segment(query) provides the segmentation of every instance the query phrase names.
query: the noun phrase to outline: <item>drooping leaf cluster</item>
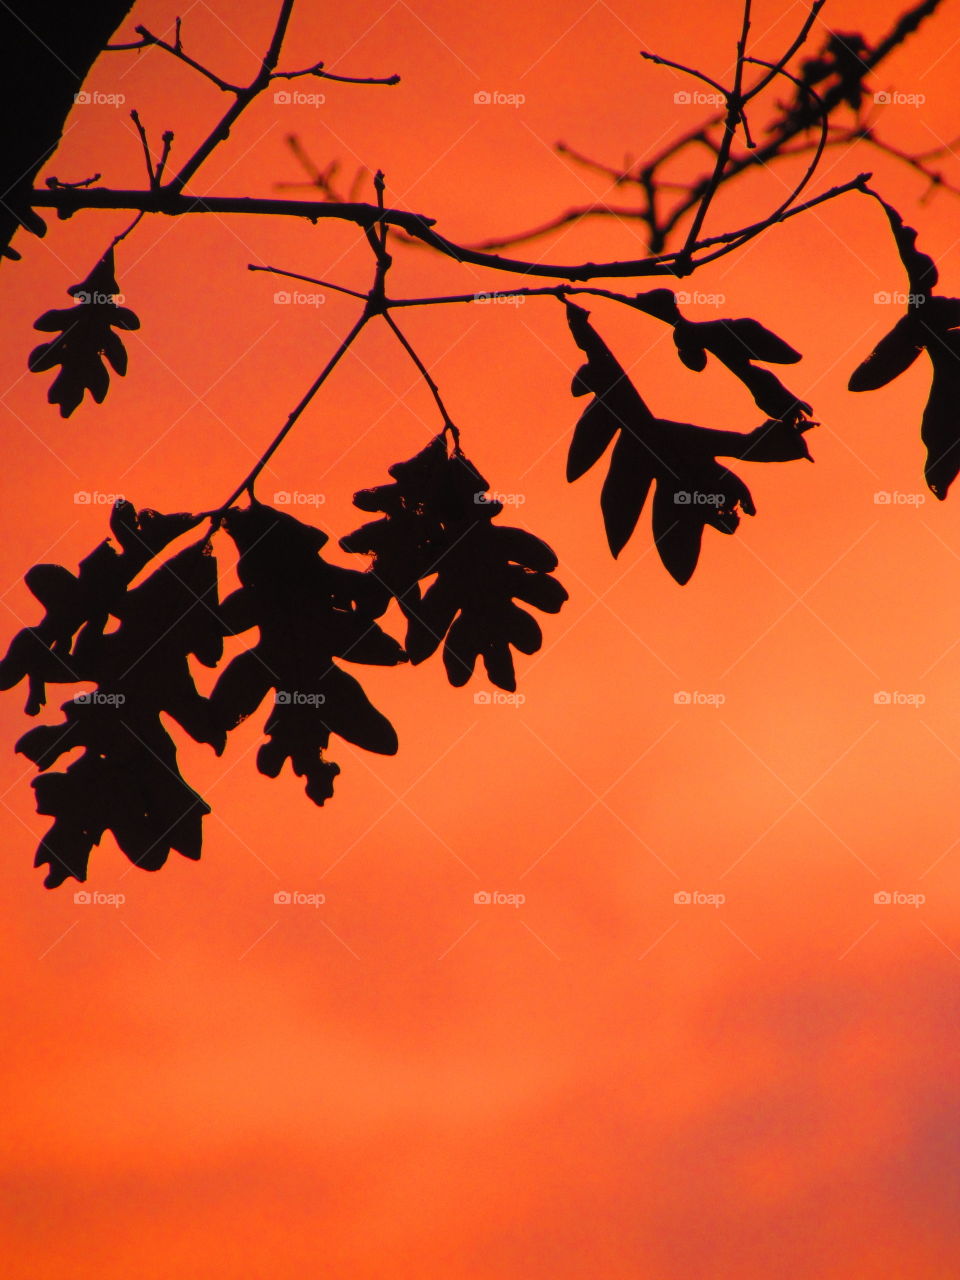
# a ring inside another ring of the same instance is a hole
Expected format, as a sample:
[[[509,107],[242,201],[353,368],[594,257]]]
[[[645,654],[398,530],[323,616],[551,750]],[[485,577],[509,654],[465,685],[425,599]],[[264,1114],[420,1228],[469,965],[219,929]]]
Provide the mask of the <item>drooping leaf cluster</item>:
[[[406,615],[409,656],[419,663],[445,641],[444,661],[452,684],[463,684],[481,656],[491,680],[507,689],[516,687],[510,646],[531,654],[541,643],[540,627],[515,599],[555,613],[567,595],[552,576],[557,557],[534,535],[493,523],[502,506],[487,499],[487,482],[458,450],[450,456],[441,437],[419,455],[390,469],[396,483],[360,495],[360,506],[385,512],[383,519],[342,540],[346,548],[375,555],[370,568],[359,572],[324,560],[327,533],[257,501],[217,513],[208,535],[152,567],[155,558],[203,518],[184,513],[165,516],[120,499],[110,517],[111,534],[71,572],[59,564],[35,565],[25,583],[46,611],[41,621],[18,632],[0,663],[0,689],[27,682],[27,713],[35,717],[47,703],[47,684],[92,685],[62,705],[63,720],[27,731],[15,748],[41,769],[34,783],[38,812],[54,819],[37,852],[36,865],[47,865],[46,886],[86,879],[90,854],[108,832],[133,864],[152,871],[163,865],[172,850],[197,860],[209,805],[183,780],[166,718],[220,755],[231,732],[273,694],[256,760],[260,773],[275,779],[288,762],[315,805],[330,799],[340,766],[325,757],[332,734],[368,751],[392,756],[398,749],[397,732],[341,663],[394,666],[407,662],[408,652],[379,623],[394,599]],[[196,687],[190,659],[215,669],[223,658],[224,640],[257,629],[256,641],[226,663],[207,698]],[[220,601],[213,535],[221,528],[236,548],[238,589]],[[80,751],[61,771],[53,768],[63,755]]]
[[[709,429],[656,417],[588,319],[589,312],[567,300],[567,315],[571,333],[588,360],[573,377],[572,394],[593,396],[576,425],[567,456],[567,480],[573,482],[592,468],[615,440],[601,494],[601,510],[610,551],[617,557],[634,531],[648,495],[653,487],[653,535],[662,563],[681,585],[689,580],[698,562],[703,532],[707,524],[728,535],[737,531],[741,512],[754,516],[756,509],[745,482],[717,461],[718,455],[754,462],[790,461],[810,457],[802,432],[811,424],[804,417],[810,407],[787,394],[774,377],[778,390],[754,375],[768,373],[752,364],[753,358],[783,359],[791,349],[753,320],[718,321],[697,325],[682,320],[677,341],[681,357],[694,369],[703,369],[708,349],[743,378],[759,400],[784,412],[747,433]]]
[[[54,887],[70,876],[85,881],[89,855],[108,829],[131,862],[151,870],[163,864],[172,848],[192,859],[199,857],[202,818],[210,809],[180,776],[175,746],[160,717],[166,713],[194,738],[223,751],[223,735],[217,732],[206,701],[197,691],[187,662],[190,654],[209,667],[216,665],[222,650],[222,631],[218,617],[216,564],[202,540],[177,553],[137,586],[129,585],[161,550],[200,521],[190,514],[162,515],[121,500],[114,508],[110,526],[121,550],[104,541],[81,564],[76,576],[60,565],[36,565],[27,576],[27,585],[47,610],[39,625],[20,631],[0,665],[0,688],[28,680],[28,713],[36,714],[45,703],[45,683],[92,683],[96,686],[62,705],[63,723],[36,727],[22,737],[15,748],[43,771],[34,782],[38,811],[55,819],[36,852],[36,865],[48,865],[47,887]],[[62,772],[47,772],[61,756],[79,747],[83,753]]]
[[[389,467],[393,483],[356,493],[353,501],[361,510],[383,514],[340,540],[344,550],[373,555],[369,572],[396,598],[407,620],[406,651],[411,663],[420,664],[443,646],[443,661],[450,684],[461,687],[471,678],[480,659],[492,684],[511,692],[517,687],[512,649],[528,655],[540,650],[543,634],[535,618],[515,601],[552,613],[558,612],[568,595],[552,574],[558,559],[549,546],[528,531],[496,523],[504,505],[489,496],[489,483],[457,447],[450,451],[442,434],[413,458]],[[432,576],[434,581],[423,591],[420,584]]]

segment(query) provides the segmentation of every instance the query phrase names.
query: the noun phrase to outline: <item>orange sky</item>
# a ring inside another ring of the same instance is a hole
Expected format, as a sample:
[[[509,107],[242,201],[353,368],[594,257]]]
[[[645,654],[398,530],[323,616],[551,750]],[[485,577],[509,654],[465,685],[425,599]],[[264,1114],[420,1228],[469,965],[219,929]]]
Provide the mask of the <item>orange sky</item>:
[[[957,503],[875,504],[877,490],[924,495],[919,421],[930,372],[925,359],[885,391],[854,397],[845,380],[894,318],[872,295],[907,287],[881,209],[849,195],[696,275],[694,288],[726,295],[724,309],[689,307],[695,318],[752,314],[805,354],[784,376],[824,423],[808,437],[817,466],[739,466],[759,509],[730,540],[708,530],[696,576],[681,590],[656,560],[647,516],[617,563],[607,553],[597,504],[602,468],[570,487],[562,481],[567,440],[583,404],[568,393],[579,356],[555,301],[407,313],[404,326],[441,385],[468,452],[497,490],[525,496],[517,520],[555,546],[571,601],[544,625],[544,651],[517,663],[523,706],[481,706],[445,682],[441,665],[356,672],[401,736],[396,758],[374,757],[335,740],[336,798],[318,811],[289,773],[271,782],[254,770],[264,710],[235,733],[224,757],[183,741],[182,772],[213,806],[199,865],[177,857],[157,876],[133,870],[108,837],[92,856],[89,889],[126,896],[121,908],[74,903],[72,882],[49,894],[30,863],[41,831],[24,758],[1,752],[3,936],[3,1274],[20,1280],[302,1277],[505,1280],[945,1279],[956,1275],[960,728]],[[0,583],[6,634],[40,616],[21,575],[36,560],[74,565],[105,535],[108,507],[74,503],[75,492],[121,493],[161,510],[213,508],[245,473],[355,319],[356,301],[329,294],[321,307],[274,305],[278,281],[245,270],[264,261],[365,289],[370,255],[356,228],[206,217],[146,221],[117,252],[119,283],[144,327],[129,338],[130,374],[64,423],[44,399],[50,377],[25,373],[34,318],[85,275],[125,215],[84,214],[17,243],[25,261],[4,264],[0,411],[5,435]],[[723,0],[703,11],[639,4],[317,6],[301,3],[282,65],[317,61],[350,75],[403,74],[397,89],[305,84],[327,98],[321,106],[255,105],[192,186],[201,193],[265,194],[300,175],[282,140],[296,130],[317,160],[386,171],[389,202],[437,217],[440,232],[464,241],[518,229],[607,190],[550,149],[557,139],[616,164],[693,122],[672,96],[684,81],[639,59],[641,47],[728,74],[740,6]],[[317,520],[336,537],[362,523],[349,498],[423,445],[439,424],[429,395],[382,324],[365,332],[266,472],[259,489],[322,492]],[[50,174],[140,185],[143,163],[127,112],[137,106],[153,138],[172,127],[181,161],[223,105],[216,90],[158,51],[100,60],[87,87],[126,101],[76,109]],[[748,395],[725,371],[686,372],[659,322],[597,301],[591,316],[658,414],[746,431],[761,420]],[[959,35],[951,2],[870,84],[925,95],[880,117],[890,141],[919,150],[954,137]],[[960,289],[956,199],[917,206],[924,182],[867,151],[828,153],[814,192],[869,169],[939,262],[944,293]],[[220,18],[204,4],[182,12],[186,47],[230,78],[249,76],[274,10],[258,0]],[[638,228],[613,222],[563,231],[529,252],[552,261],[639,256]],[[400,249],[394,292],[495,288],[492,274]],[[757,175],[718,199],[708,230],[746,223],[782,198],[788,171]],[[757,3],[754,51],[774,57],[801,22],[804,6]],[[24,732],[20,688],[0,702],[4,743]],[[169,33],[176,10],[151,0],[129,22]],[[840,31],[861,26],[861,7],[831,0],[824,15]],[[474,905],[479,889],[526,895],[522,907]],[[274,905],[277,890],[326,895],[323,907]],[[924,894],[922,907],[874,905],[879,890]],[[722,707],[675,705],[677,690],[723,694]],[[482,90],[524,94],[522,107],[474,105]],[[725,895],[722,907],[674,904],[678,890]],[[897,3],[871,5],[869,37],[890,26]],[[923,706],[874,704],[879,690],[923,694]]]

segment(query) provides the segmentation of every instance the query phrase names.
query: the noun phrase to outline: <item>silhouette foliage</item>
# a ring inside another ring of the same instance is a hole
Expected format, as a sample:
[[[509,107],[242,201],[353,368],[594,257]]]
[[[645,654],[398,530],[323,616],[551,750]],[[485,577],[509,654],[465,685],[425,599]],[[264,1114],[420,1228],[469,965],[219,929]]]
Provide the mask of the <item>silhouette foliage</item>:
[[[511,647],[528,655],[542,646],[542,630],[531,614],[514,602],[518,599],[544,612],[557,613],[568,596],[552,574],[558,557],[543,541],[525,530],[493,523],[504,505],[488,496],[489,483],[457,447],[449,454],[443,434],[413,458],[388,468],[396,483],[357,493],[353,502],[362,509],[383,511],[384,519],[367,524],[340,541],[345,551],[373,553],[372,571],[393,592],[408,620],[406,649],[411,662],[419,665],[443,645],[443,661],[450,684],[461,687],[470,679],[480,658],[491,682],[508,692],[516,689],[516,680]],[[436,580],[421,594],[420,580],[435,573]]]
[[[34,348],[28,359],[29,370],[36,373],[47,371],[59,365],[60,369],[48,392],[49,403],[59,405],[61,417],[68,418],[80,404],[86,391],[99,404],[105,399],[109,386],[109,373],[103,360],[107,360],[117,374],[124,375],[127,369],[127,353],[115,329],[135,330],[140,327],[139,319],[131,310],[116,303],[115,298],[120,292],[115,276],[114,251],[111,247],[82,283],[70,287],[67,292],[80,301],[73,307],[47,311],[34,322],[35,329],[48,332],[59,332],[59,336]]]
[[[740,478],[716,461],[718,455],[756,462],[790,461],[810,457],[802,432],[809,424],[792,398],[785,418],[771,419],[749,433],[715,430],[655,417],[607,346],[590,323],[587,310],[567,301],[567,316],[572,335],[589,360],[573,376],[572,394],[594,396],[577,422],[568,452],[566,477],[571,483],[595,466],[616,437],[601,495],[601,509],[611,554],[618,556],[633,533],[653,485],[653,532],[657,550],[665,567],[681,586],[689,580],[698,562],[703,532],[707,524],[728,535],[739,527],[740,513],[757,514],[750,491]],[[721,348],[730,357],[739,351],[792,350],[754,321],[734,321]],[[742,336],[746,325],[763,335],[763,341],[748,349]],[[712,328],[695,349],[700,352],[720,345]]]
[[[516,654],[533,655],[544,645],[537,613],[556,614],[567,600],[554,550],[531,532],[502,522],[505,503],[466,455],[437,385],[393,318],[397,308],[488,300],[488,293],[398,299],[387,291],[394,243],[416,244],[457,264],[519,276],[520,284],[499,294],[562,299],[571,335],[586,359],[573,378],[573,396],[589,397],[570,438],[565,478],[576,481],[609,455],[599,505],[610,552],[621,555],[651,495],[653,539],[661,561],[678,584],[688,583],[698,563],[705,528],[731,535],[757,507],[745,482],[718,459],[757,463],[811,460],[805,437],[813,409],[770,368],[797,364],[801,353],[752,317],[689,320],[672,288],[623,295],[590,283],[602,278],[686,277],[777,224],[846,193],[880,201],[910,285],[906,313],[850,377],[852,392],[882,388],[927,350],[934,375],[922,422],[927,484],[941,500],[960,471],[960,300],[934,295],[938,271],[898,212],[857,177],[797,203],[827,145],[839,140],[830,113],[848,106],[857,118],[842,143],[858,137],[884,148],[861,118],[869,73],[937,8],[941,0],[918,0],[882,40],[832,31],[818,54],[787,70],[811,34],[823,0],[815,0],[791,44],[775,63],[747,56],[750,8],[747,2],[731,87],[652,53],[643,55],[723,89],[724,108],[636,167],[593,166],[617,184],[639,183],[645,203],[625,212],[598,205],[560,215],[523,239],[602,211],[647,222],[650,256],[634,260],[559,264],[508,257],[449,241],[425,214],[387,207],[384,174],[374,175],[375,204],[337,198],[333,164],[315,174],[321,200],[270,200],[199,193],[195,174],[234,130],[241,114],[275,82],[325,77],[344,84],[392,86],[400,77],[355,77],[327,71],[322,60],[298,70],[279,69],[294,0],[281,0],[271,40],[247,83],[234,84],[185,51],[179,18],[171,42],[138,25],[136,41],[109,46],[114,51],[163,50],[232,100],[197,147],[167,172],[175,135],[167,129],[157,156],[137,113],[131,112],[149,173],[143,192],[97,186],[101,175],[32,189],[94,55],[130,5],[107,3],[97,18],[29,13],[39,37],[21,34],[23,0],[15,0],[0,26],[10,36],[14,73],[0,100],[29,114],[31,126],[6,139],[0,165],[7,194],[0,215],[0,257],[18,258],[8,241],[17,228],[44,234],[43,208],[68,218],[82,209],[135,211],[83,281],[67,289],[75,305],[43,312],[33,327],[51,337],[29,352],[30,372],[55,372],[46,397],[66,419],[89,397],[103,403],[113,374],[125,375],[128,356],[119,333],[140,328],[136,314],[121,304],[114,252],[146,216],[193,213],[334,218],[361,230],[372,253],[372,282],[366,291],[261,264],[250,268],[313,283],[362,301],[363,311],[259,459],[225,503],[205,515],[157,512],[120,499],[110,515],[110,534],[72,572],[57,564],[36,564],[24,577],[44,616],[15,634],[0,664],[0,690],[26,683],[26,714],[38,716],[52,684],[85,686],[61,706],[62,720],[28,730],[15,748],[40,769],[33,786],[39,813],[53,819],[35,855],[48,887],[87,877],[90,854],[108,832],[135,866],[156,871],[173,851],[197,860],[209,806],[181,776],[175,728],[221,755],[232,732],[271,698],[255,763],[261,775],[277,779],[288,763],[317,807],[331,799],[341,766],[327,758],[331,736],[382,756],[398,751],[397,731],[345,666],[416,666],[440,652],[448,683],[464,687],[481,666],[493,686],[516,690]],[[443,418],[443,430],[414,456],[388,466],[389,481],[355,493],[354,506],[373,518],[339,539],[340,550],[370,559],[360,570],[324,558],[330,534],[256,499],[255,482],[362,329],[383,321],[414,363]],[[593,295],[670,326],[679,362],[697,374],[717,360],[742,384],[765,419],[750,432],[710,428],[655,415],[573,295]],[[707,236],[704,223],[719,188],[744,171],[805,152],[813,157],[799,184],[774,211],[747,227]],[[751,137],[747,109],[768,84],[793,86],[761,146]],[[713,171],[687,185],[660,176],[659,167],[690,147],[708,150]],[[932,180],[928,154],[885,148]],[[208,696],[197,687],[193,662],[217,672]],[[247,647],[223,663],[225,641],[254,632]],[[218,583],[233,566],[241,586],[221,601]],[[206,535],[174,550],[205,519]],[[390,618],[404,626],[403,643],[387,631]]]
[[[887,216],[908,279],[907,312],[849,377],[849,390],[859,392],[884,387],[911,366],[924,349],[933,365],[933,377],[921,424],[921,437],[927,451],[924,473],[929,490],[942,502],[960,470],[960,299],[938,296],[932,292],[940,277],[933,259],[916,248],[917,230],[906,225],[895,208],[877,197]]]

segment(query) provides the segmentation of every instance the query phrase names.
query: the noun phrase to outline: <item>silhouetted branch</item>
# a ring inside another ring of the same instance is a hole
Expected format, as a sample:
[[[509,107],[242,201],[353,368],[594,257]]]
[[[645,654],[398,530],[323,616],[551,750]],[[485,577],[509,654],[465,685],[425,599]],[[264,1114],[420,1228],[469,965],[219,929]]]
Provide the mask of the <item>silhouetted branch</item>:
[[[330,218],[353,222],[365,229],[382,222],[391,227],[397,227],[424,244],[457,261],[511,273],[582,280],[603,276],[628,277],[686,275],[703,263],[704,259],[681,260],[680,251],[640,259],[563,265],[522,260],[479,251],[458,244],[433,231],[434,220],[418,214],[359,203],[314,202],[244,197],[202,197],[171,193],[169,185],[155,192],[114,191],[105,189],[79,190],[70,189],[34,193],[37,207],[56,208],[63,218],[85,209],[132,209],[175,216],[191,213],[262,215],[303,217],[311,221]],[[752,236],[772,224],[862,186],[862,175],[823,193],[786,214],[779,214],[722,237],[708,237],[698,243],[695,250],[725,238],[733,239],[749,231]]]
[[[619,186],[636,185],[645,193],[645,203],[632,207],[611,207],[602,199],[570,208],[529,229],[473,242],[471,247],[483,250],[502,249],[529,242],[582,219],[615,216],[646,223],[651,253],[662,253],[680,222],[692,212],[702,226],[701,209],[707,194],[754,167],[766,166],[814,147],[788,145],[811,125],[809,114],[782,114],[769,125],[770,142],[739,152],[732,151],[732,135],[728,131],[729,99],[723,86],[689,66],[645,52],[644,57],[708,81],[727,98],[727,106],[679,136],[646,161],[628,164],[620,168],[586,156],[568,143],[558,142],[555,150]],[[864,74],[873,70],[938,8],[943,0],[923,0],[901,16],[888,33],[872,48],[858,55]],[[767,63],[765,73],[742,93],[741,108],[754,99],[782,72],[806,41],[826,0],[815,0],[795,38],[778,61]],[[705,147],[715,159],[711,172],[680,183],[660,177],[663,166],[695,147]],[[827,119],[847,101],[847,86],[840,80],[821,91],[822,109]],[[683,196],[663,215],[658,207],[660,194],[679,189]],[[722,166],[719,162],[721,145],[729,138],[731,152]],[[845,137],[868,136],[860,124]],[[899,157],[920,173],[924,170],[910,159]],[[713,133],[721,125],[725,131],[718,142]],[[896,155],[896,149],[876,143],[889,154]],[[931,182],[952,189],[941,177]]]
[[[181,40],[181,20],[178,16],[175,21],[175,37],[173,45],[155,35],[142,25],[138,25],[135,30],[141,37],[140,41],[106,46],[105,52],[137,51],[151,47],[160,48],[202,75],[223,92],[240,93],[242,88],[223,79],[210,69],[185,53]]]
[[[317,285],[326,288],[366,301],[367,295],[358,291],[339,285],[323,279],[313,277],[267,265],[248,264],[248,270],[252,272],[264,272]]]
[[[324,70],[325,64],[321,61],[306,69],[283,72],[274,72],[271,79],[286,79],[290,80],[303,77],[314,77],[347,84],[392,86],[400,83],[401,77],[396,73],[386,77],[355,77],[342,75]]]

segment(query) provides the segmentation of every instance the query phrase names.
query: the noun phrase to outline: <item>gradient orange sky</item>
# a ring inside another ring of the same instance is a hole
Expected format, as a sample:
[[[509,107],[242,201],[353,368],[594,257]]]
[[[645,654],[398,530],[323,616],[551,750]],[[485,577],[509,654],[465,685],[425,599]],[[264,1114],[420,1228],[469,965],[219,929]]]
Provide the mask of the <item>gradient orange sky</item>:
[[[727,302],[686,309],[695,318],[753,315],[805,354],[784,378],[823,423],[807,437],[817,465],[738,466],[760,510],[729,540],[708,530],[696,576],[681,590],[656,560],[647,516],[617,563],[607,554],[598,507],[601,468],[571,487],[562,480],[567,440],[584,403],[568,394],[579,357],[556,301],[407,312],[404,327],[438,380],[470,455],[497,490],[525,496],[516,520],[555,546],[570,603],[544,626],[544,651],[517,664],[523,706],[484,706],[445,682],[441,665],[356,672],[400,733],[401,753],[385,760],[335,741],[336,797],[318,811],[289,772],[270,782],[254,766],[265,710],[237,731],[222,759],[177,735],[184,775],[213,805],[199,865],[176,856],[155,876],[132,869],[108,836],[92,856],[88,888],[126,896],[121,908],[74,903],[74,882],[48,894],[31,862],[47,820],[34,814],[30,767],[11,747],[25,726],[22,688],[2,696],[3,962],[2,1274],[19,1280],[304,1277],[482,1280],[754,1280],[946,1280],[957,1275],[960,691],[959,494],[938,505],[923,487],[919,421],[930,373],[925,359],[885,391],[854,397],[845,380],[894,319],[874,292],[907,288],[882,209],[852,194],[770,233],[690,282]],[[34,319],[83,277],[127,216],[91,212],[16,242],[25,260],[2,267],[2,601],[6,635],[40,616],[21,576],[37,560],[74,565],[105,535],[108,507],[74,502],[76,492],[118,493],[163,510],[213,508],[246,472],[357,316],[356,300],[328,293],[323,306],[276,306],[277,280],[245,270],[254,261],[367,288],[370,252],[353,226],[205,216],[146,220],[116,253],[120,285],[144,327],[127,339],[130,373],[64,423],[44,399],[50,378],[25,373]],[[731,0],[697,10],[651,3],[452,8],[438,1],[322,7],[302,0],[281,64],[404,78],[396,89],[303,84],[323,105],[256,104],[192,184],[194,192],[265,195],[301,176],[283,141],[297,131],[315,159],[386,171],[389,203],[436,217],[441,232],[463,242],[522,228],[587,198],[629,199],[552,152],[556,139],[615,164],[694,121],[672,95],[687,82],[639,59],[641,47],[728,76],[740,17]],[[363,521],[349,500],[438,429],[430,394],[381,323],[366,330],[267,470],[258,490],[323,493],[316,517],[335,539]],[[171,127],[181,163],[224,106],[217,91],[161,51],[101,58],[87,86],[126,101],[77,108],[48,174],[140,186],[144,166],[128,113],[135,106],[154,140]],[[658,321],[597,301],[591,317],[658,414],[745,431],[761,420],[747,393],[725,370],[685,371]],[[926,97],[879,117],[891,142],[923,150],[957,135],[958,10],[951,2],[869,82]],[[923,180],[866,149],[827,153],[814,192],[869,170],[940,264],[943,293],[960,292],[959,203],[947,194],[920,208]],[[274,4],[181,9],[187,49],[229,78],[248,78],[271,30]],[[632,257],[644,252],[637,226],[616,221],[569,228],[529,250],[546,261]],[[474,291],[518,282],[399,248],[393,292]],[[780,202],[793,171],[758,173],[718,198],[707,230],[739,225]],[[804,5],[757,3],[752,51],[775,58],[801,23]],[[862,30],[863,6],[831,0],[822,16],[835,30]],[[177,9],[150,0],[129,21],[169,35]],[[474,905],[478,889],[525,894],[523,907]],[[870,5],[868,39],[888,29],[899,4]],[[522,107],[475,105],[477,90],[524,94]],[[279,890],[326,895],[323,907],[274,904]],[[925,895],[921,908],[873,903],[879,890]],[[723,706],[676,705],[677,690],[723,694]],[[674,904],[679,890],[725,895],[722,907]],[[923,694],[923,705],[875,705],[877,691]],[[877,490],[926,496],[925,503],[876,504]]]

